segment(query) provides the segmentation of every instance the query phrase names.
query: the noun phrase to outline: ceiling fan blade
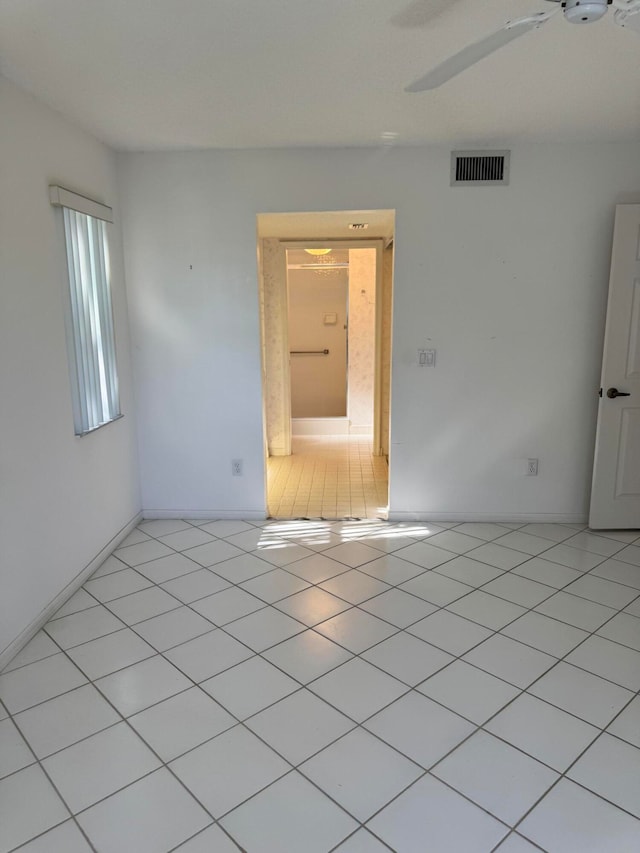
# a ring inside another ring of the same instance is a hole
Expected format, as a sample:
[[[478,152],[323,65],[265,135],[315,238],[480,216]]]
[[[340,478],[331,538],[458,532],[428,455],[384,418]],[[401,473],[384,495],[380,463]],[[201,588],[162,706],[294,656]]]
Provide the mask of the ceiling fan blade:
[[[438,87],[522,35],[541,26],[553,16],[557,10],[548,13],[544,12],[522,19],[507,23],[502,29],[466,47],[434,68],[425,75],[404,89],[410,93],[426,91]]]
[[[461,0],[413,0],[410,4],[391,18],[391,23],[395,26],[406,28],[413,28],[426,27],[434,20],[442,15],[455,5]]]

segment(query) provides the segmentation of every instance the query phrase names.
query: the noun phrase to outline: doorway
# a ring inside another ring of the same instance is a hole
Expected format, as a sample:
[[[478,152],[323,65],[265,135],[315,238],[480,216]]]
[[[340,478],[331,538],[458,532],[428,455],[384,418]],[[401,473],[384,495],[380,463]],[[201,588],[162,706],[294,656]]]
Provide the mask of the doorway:
[[[394,211],[354,211],[313,214],[263,214],[258,217],[258,255],[262,341],[265,461],[268,515],[279,518],[342,518],[387,517],[388,503],[391,325]],[[351,222],[365,224],[373,218],[376,231],[364,240],[347,236]]]

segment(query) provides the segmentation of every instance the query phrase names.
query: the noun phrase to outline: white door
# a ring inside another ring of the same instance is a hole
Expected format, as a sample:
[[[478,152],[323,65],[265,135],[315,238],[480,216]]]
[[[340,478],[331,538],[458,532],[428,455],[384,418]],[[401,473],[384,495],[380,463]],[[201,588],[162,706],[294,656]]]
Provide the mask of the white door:
[[[618,205],[616,212],[601,383],[589,524],[592,528],[609,529],[640,528],[640,205]]]

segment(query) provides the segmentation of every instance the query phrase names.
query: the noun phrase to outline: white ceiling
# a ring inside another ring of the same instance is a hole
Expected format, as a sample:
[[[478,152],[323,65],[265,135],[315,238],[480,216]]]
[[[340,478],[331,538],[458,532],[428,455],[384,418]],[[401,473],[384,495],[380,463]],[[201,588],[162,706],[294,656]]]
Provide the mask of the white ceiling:
[[[542,29],[522,37],[435,92],[407,95],[402,88],[452,53],[502,26],[506,20],[550,8],[546,0],[105,0],[0,0],[0,72],[118,149],[252,148],[284,146],[339,146],[440,143],[496,144],[507,141],[640,140],[640,35],[613,25],[612,12],[595,25],[571,26],[559,14]]]

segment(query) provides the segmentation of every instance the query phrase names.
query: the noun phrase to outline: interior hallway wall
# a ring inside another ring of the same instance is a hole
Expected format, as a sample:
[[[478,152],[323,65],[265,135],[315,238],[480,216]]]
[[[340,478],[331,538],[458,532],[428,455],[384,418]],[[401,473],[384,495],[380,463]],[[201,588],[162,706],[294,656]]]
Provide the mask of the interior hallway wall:
[[[301,354],[291,355],[290,362],[291,418],[347,417],[347,407],[347,304],[350,278],[346,269],[338,269],[325,276],[312,270],[288,269],[289,333],[289,351],[317,351],[311,355]],[[335,315],[335,322],[325,323],[325,314]],[[328,353],[324,356],[316,353],[326,349]]]
[[[349,249],[349,313],[348,336],[348,414],[350,422],[350,431],[354,433],[370,433],[373,429],[375,362],[376,288],[376,248]]]
[[[501,139],[501,147],[512,147],[510,187],[450,188],[450,146],[383,149],[223,151],[120,154],[120,183],[125,215],[125,244],[139,418],[143,506],[161,512],[204,511],[265,512],[258,296],[256,281],[256,215],[263,211],[396,209],[390,491],[392,512],[461,517],[584,519],[588,505],[615,202],[640,198],[640,144],[513,144]],[[436,368],[418,367],[418,348],[437,348]],[[524,477],[525,458],[540,458],[540,476]],[[232,477],[230,459],[244,459],[244,477]]]
[[[382,266],[381,325],[381,373],[380,404],[381,415],[380,442],[382,455],[389,456],[389,439],[391,392],[392,323],[393,271],[393,244],[383,250]]]
[[[288,454],[289,448],[287,437],[291,415],[289,396],[287,387],[289,383],[288,356],[289,344],[282,331],[286,326],[287,306],[286,273],[286,257],[278,239],[268,238],[260,241],[259,262],[261,266],[261,312],[264,383],[264,416],[268,451],[270,455],[279,456]]]
[[[2,190],[0,194],[0,571],[0,653],[14,641],[140,510],[127,317],[114,152],[26,93],[0,77],[0,162],[2,166]],[[61,210],[50,205],[48,186],[54,182],[114,207],[115,224],[109,227],[112,294],[123,418],[85,437],[75,437],[65,331],[65,306],[68,284]]]

